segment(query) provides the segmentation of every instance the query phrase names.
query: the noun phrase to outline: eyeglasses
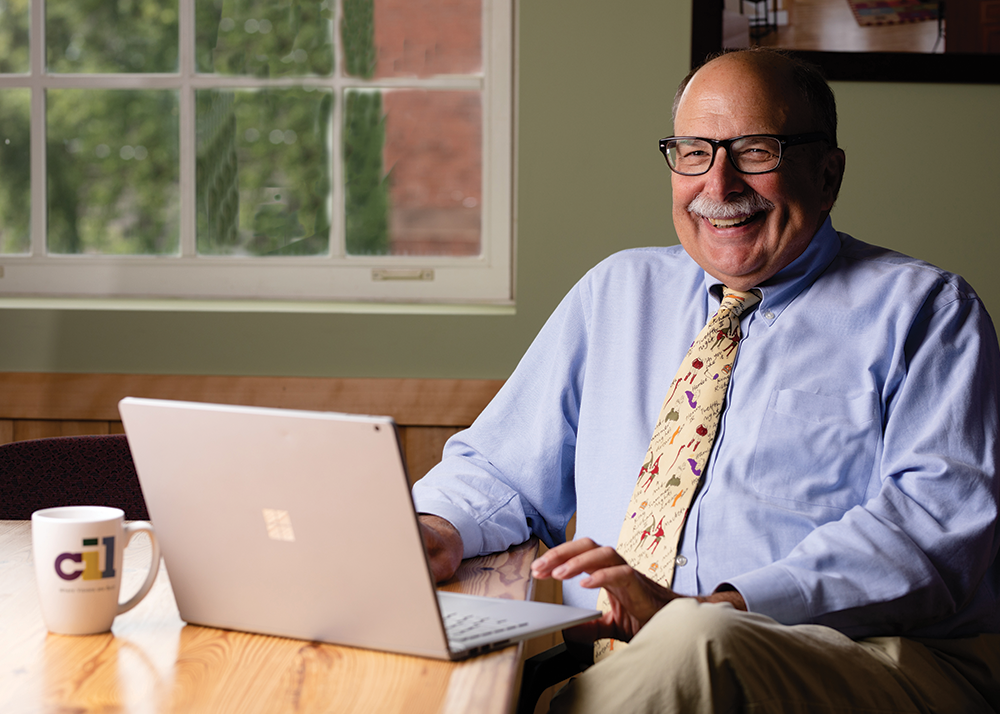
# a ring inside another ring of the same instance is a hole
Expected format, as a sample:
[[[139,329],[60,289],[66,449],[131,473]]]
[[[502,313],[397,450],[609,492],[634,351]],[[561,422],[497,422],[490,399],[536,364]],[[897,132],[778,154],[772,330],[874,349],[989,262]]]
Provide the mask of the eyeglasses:
[[[748,135],[721,140],[692,137],[667,137],[659,141],[659,149],[663,154],[670,169],[679,175],[692,176],[704,174],[712,167],[718,147],[724,148],[732,166],[742,174],[761,174],[773,171],[779,167],[784,149],[790,146],[829,140],[823,131],[793,135]]]

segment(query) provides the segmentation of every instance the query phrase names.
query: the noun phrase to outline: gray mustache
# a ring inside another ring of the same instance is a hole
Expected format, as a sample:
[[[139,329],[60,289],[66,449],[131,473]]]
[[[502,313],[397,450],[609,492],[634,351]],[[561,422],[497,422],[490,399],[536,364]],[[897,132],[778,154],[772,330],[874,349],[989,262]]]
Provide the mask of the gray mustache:
[[[720,202],[709,198],[702,194],[698,194],[687,206],[688,211],[707,218],[722,219],[732,219],[774,209],[774,204],[754,191],[750,190],[737,196],[731,200]]]

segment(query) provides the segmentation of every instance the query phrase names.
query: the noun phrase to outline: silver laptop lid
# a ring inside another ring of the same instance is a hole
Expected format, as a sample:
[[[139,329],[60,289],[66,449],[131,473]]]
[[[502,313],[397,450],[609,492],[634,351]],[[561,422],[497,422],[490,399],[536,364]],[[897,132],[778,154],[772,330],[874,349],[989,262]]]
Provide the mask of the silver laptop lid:
[[[157,533],[182,620],[189,623],[440,658],[450,658],[431,576],[419,533],[394,424],[390,418],[131,398],[125,398],[119,407],[151,518]]]

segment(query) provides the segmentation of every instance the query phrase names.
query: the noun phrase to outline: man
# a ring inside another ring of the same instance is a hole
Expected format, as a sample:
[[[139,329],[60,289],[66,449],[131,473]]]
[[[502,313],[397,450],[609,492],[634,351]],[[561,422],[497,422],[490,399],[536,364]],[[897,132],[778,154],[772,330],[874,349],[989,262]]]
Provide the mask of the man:
[[[462,557],[499,550],[535,534],[552,548],[532,566],[535,577],[563,579],[566,602],[592,606],[601,587],[611,601],[603,619],[566,632],[567,639],[582,644],[611,636],[631,643],[585,671],[553,704],[560,711],[993,711],[1000,703],[1000,570],[997,566],[998,345],[989,316],[971,288],[957,276],[833,231],[829,218],[844,172],[832,92],[811,69],[774,51],[756,50],[722,54],[688,77],[674,102],[674,139],[662,142],[672,173],[674,223],[682,247],[625,251],[594,267],[560,304],[500,393],[472,427],[449,441],[441,464],[413,489],[436,576],[448,578]],[[665,394],[695,335],[717,308],[720,288],[759,295],[760,303],[739,318],[742,335],[713,449],[684,522],[671,586],[631,565],[615,547]],[[578,539],[564,544],[566,525],[575,510]]]

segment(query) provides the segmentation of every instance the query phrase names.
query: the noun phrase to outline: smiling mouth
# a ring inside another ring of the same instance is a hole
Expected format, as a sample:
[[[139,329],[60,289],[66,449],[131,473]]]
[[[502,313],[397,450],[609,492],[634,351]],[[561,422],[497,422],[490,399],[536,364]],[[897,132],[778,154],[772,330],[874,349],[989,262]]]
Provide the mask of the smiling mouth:
[[[748,187],[744,192],[725,201],[715,201],[703,193],[697,194],[687,206],[688,211],[706,220],[716,229],[734,229],[753,223],[775,208],[773,203]]]
[[[746,225],[754,221],[759,217],[763,215],[763,211],[746,216],[731,218],[715,218],[706,216],[705,218],[716,228],[732,228]]]

